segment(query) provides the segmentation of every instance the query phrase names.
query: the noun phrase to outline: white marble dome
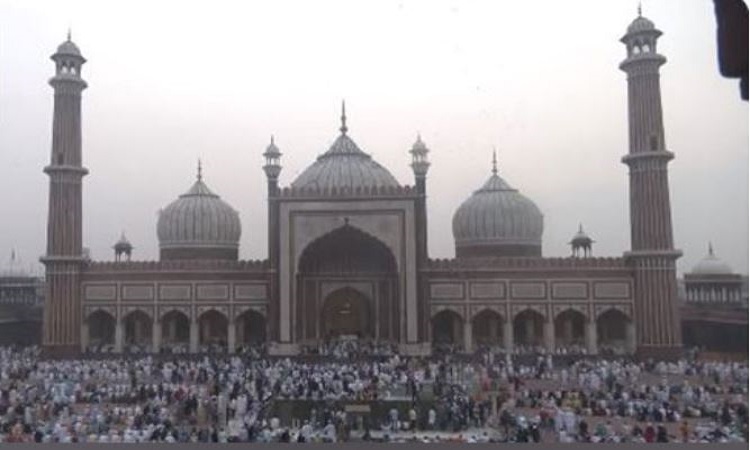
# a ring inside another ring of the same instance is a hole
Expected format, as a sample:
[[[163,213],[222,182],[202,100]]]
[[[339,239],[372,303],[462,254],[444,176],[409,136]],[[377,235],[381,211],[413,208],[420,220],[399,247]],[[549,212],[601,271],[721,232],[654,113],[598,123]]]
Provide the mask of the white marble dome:
[[[493,174],[481,188],[473,193],[457,210],[453,218],[453,232],[457,256],[537,256],[541,256],[541,243],[543,231],[543,215],[537,206],[529,199],[513,188],[498,175],[493,167]]]
[[[200,174],[191,189],[159,212],[157,231],[162,259],[236,259],[241,233],[241,225],[238,212],[207,187]]]
[[[370,156],[362,151],[348,135],[344,115],[342,121],[341,133],[327,151],[319,156],[315,162],[301,173],[290,185],[294,188],[301,188],[322,190],[341,189],[346,188],[352,190],[356,188],[391,187],[401,186],[393,175]]]
[[[697,275],[728,275],[733,273],[731,267],[723,261],[715,256],[711,245],[709,245],[709,253],[694,266],[691,273]]]

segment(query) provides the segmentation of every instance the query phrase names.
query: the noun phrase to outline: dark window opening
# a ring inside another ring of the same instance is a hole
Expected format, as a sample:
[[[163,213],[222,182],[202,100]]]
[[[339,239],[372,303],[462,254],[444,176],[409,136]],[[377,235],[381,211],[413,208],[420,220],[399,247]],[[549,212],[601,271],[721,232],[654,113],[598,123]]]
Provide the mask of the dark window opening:
[[[650,150],[653,151],[658,151],[658,137],[655,135],[651,135],[650,138]]]

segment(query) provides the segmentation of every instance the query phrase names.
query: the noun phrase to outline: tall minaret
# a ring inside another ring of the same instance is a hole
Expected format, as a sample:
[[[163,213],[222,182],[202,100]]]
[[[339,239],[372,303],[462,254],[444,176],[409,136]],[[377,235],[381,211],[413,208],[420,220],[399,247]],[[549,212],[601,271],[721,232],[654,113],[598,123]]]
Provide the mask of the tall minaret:
[[[81,323],[82,317],[80,275],[84,259],[82,244],[82,179],[88,172],[82,165],[81,126],[81,92],[88,86],[81,76],[81,68],[85,61],[78,48],[71,40],[69,31],[67,40],[61,44],[51,58],[55,63],[55,75],[48,81],[54,90],[54,107],[51,154],[50,164],[43,170],[50,178],[47,243],[47,254],[40,259],[46,266],[46,294],[44,311],[42,343],[46,352],[58,355],[69,355],[78,353],[81,349]]]
[[[417,252],[417,270],[418,320],[418,339],[425,342],[428,337],[429,319],[430,315],[427,304],[427,296],[428,285],[422,274],[422,269],[426,267],[428,258],[427,241],[426,178],[430,163],[427,156],[429,151],[419,134],[410,151],[412,158],[411,166],[415,176],[415,185],[418,196],[415,205],[415,220]]]
[[[266,322],[268,327],[266,335],[269,341],[278,341],[279,317],[279,301],[278,297],[279,289],[279,247],[280,243],[279,228],[279,204],[278,199],[279,191],[278,178],[282,169],[280,161],[282,154],[276,145],[271,135],[271,141],[263,154],[266,164],[262,167],[267,177],[268,201],[268,256],[269,262],[274,271],[269,294],[269,318]]]
[[[671,216],[667,164],[675,155],[666,150],[662,114],[659,75],[659,67],[666,62],[666,58],[656,52],[657,39],[662,34],[651,21],[641,16],[640,6],[638,16],[630,25],[621,41],[627,46],[627,57],[619,66],[628,75],[629,153],[621,159],[629,166],[630,188],[631,251],[625,254],[634,271],[635,281],[635,312],[638,353],[643,356],[670,357],[679,353],[681,341],[675,262],[681,255],[680,251],[674,249]]]

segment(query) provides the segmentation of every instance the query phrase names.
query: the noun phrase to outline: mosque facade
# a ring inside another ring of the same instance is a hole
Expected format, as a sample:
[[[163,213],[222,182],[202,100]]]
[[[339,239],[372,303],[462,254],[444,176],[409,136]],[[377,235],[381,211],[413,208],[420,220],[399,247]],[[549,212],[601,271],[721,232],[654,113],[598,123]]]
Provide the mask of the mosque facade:
[[[38,345],[42,326],[41,313],[44,302],[44,280],[35,274],[20,267],[13,251],[9,267],[0,269],[0,345]]]
[[[542,255],[543,215],[534,202],[515,189],[493,165],[487,179],[457,210],[452,221],[456,258],[430,259],[427,234],[428,146],[418,137],[411,150],[414,185],[403,185],[353,141],[343,107],[339,132],[332,145],[288,186],[279,185],[282,153],[272,140],[264,154],[267,183],[268,258],[257,262],[237,259],[242,229],[238,212],[210,189],[199,168],[195,182],[179,197],[160,211],[157,226],[160,253],[157,261],[131,261],[132,247],[124,236],[115,244],[115,261],[93,261],[85,255],[82,238],[82,186],[87,170],[83,165],[81,134],[81,93],[87,86],[80,73],[86,61],[69,37],[54,53],[55,73],[50,82],[55,94],[51,159],[45,170],[50,179],[46,269],[43,346],[53,354],[75,354],[93,346],[110,346],[115,353],[134,347],[153,351],[180,346],[189,353],[221,348],[232,353],[240,346],[265,343],[273,354],[296,354],[301,348],[339,335],[396,343],[404,354],[426,354],[436,344],[452,344],[468,351],[482,345],[537,347],[552,351],[562,347],[584,349],[589,355],[606,350],[653,356],[676,354],[681,347],[675,261],[681,254],[673,245],[667,164],[674,156],[665,145],[658,69],[667,60],[656,51],[659,32],[652,22],[639,14],[621,40],[627,53],[619,68],[627,74],[629,151],[621,160],[629,169],[631,249],[614,257],[591,257],[591,240],[581,228],[572,241],[572,257],[549,258]]]

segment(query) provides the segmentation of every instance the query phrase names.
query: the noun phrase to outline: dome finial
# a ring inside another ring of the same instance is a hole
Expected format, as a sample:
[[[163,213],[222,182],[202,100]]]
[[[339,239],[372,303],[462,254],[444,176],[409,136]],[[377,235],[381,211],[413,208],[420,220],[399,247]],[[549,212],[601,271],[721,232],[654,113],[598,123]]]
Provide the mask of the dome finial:
[[[345,100],[342,100],[341,115],[341,125],[340,130],[342,134],[346,134],[348,130],[346,123],[346,115],[345,104]]]
[[[582,223],[579,223],[579,233],[583,233],[584,232],[583,229]]]
[[[714,256],[713,248],[712,245],[711,241],[709,241],[708,246],[708,250],[709,256]]]
[[[198,181],[202,181],[202,163],[200,158],[198,159],[197,174],[197,179]]]
[[[497,175],[498,171],[497,168],[497,164],[496,149],[497,148],[493,147],[493,151],[492,168],[492,173],[493,175]]]
[[[641,1],[639,1],[638,6],[638,16],[641,17],[642,17],[642,5]]]
[[[70,25],[68,28],[67,35],[67,41],[70,42],[72,41],[72,33]]]

